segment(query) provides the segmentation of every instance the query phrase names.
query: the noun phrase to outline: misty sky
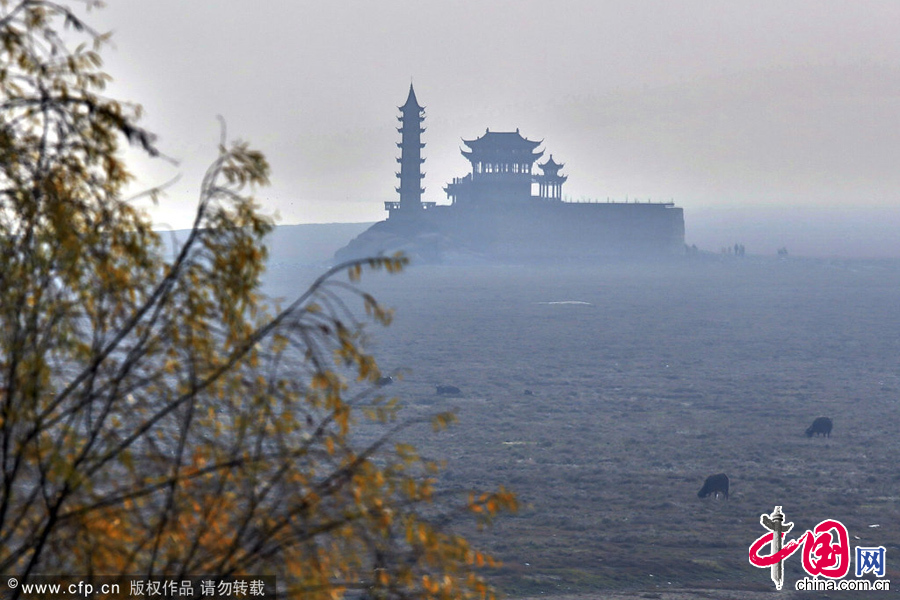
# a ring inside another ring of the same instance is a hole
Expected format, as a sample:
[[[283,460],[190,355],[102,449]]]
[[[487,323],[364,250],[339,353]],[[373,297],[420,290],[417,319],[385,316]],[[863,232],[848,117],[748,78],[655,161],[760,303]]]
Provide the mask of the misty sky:
[[[115,46],[105,53],[106,67],[116,80],[111,94],[140,102],[146,111],[145,125],[159,134],[161,149],[182,162],[177,169],[158,161],[139,165],[144,184],[156,184],[180,172],[184,175],[153,214],[159,222],[176,228],[189,225],[203,168],[213,159],[218,137],[217,113],[226,117],[230,136],[246,139],[266,152],[273,167],[273,186],[260,193],[260,201],[286,223],[373,221],[384,218],[383,201],[396,199],[397,114],[412,80],[420,102],[426,106],[425,200],[447,203],[442,187],[454,177],[468,173],[468,163],[459,153],[461,142],[491,130],[519,130],[566,165],[564,195],[572,199],[671,199],[686,209],[769,207],[900,207],[900,42],[900,2],[803,0],[770,2],[546,0],[371,1],[237,0],[116,0],[89,19],[102,30],[113,29]]]

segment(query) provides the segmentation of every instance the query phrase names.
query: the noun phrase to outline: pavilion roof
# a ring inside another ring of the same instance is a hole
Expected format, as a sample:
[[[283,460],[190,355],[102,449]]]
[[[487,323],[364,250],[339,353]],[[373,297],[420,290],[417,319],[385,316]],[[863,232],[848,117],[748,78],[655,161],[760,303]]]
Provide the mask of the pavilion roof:
[[[556,163],[553,158],[553,155],[551,154],[546,162],[542,164],[537,164],[541,169],[546,172],[555,172],[561,169],[564,165],[564,163]]]

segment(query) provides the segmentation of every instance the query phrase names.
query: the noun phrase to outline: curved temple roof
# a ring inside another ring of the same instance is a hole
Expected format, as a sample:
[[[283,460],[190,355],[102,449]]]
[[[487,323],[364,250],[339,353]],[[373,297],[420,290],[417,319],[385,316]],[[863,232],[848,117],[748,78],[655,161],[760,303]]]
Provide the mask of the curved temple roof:
[[[535,150],[543,141],[533,141],[521,136],[518,129],[514,132],[493,132],[487,129],[484,135],[474,140],[462,140],[471,150],[461,149],[461,154],[471,162],[489,162],[512,163],[533,162],[539,159],[545,152]]]
[[[484,135],[474,140],[467,140],[463,139],[462,141],[473,150],[501,149],[504,150],[533,150],[543,143],[543,140],[539,141],[528,140],[521,135],[518,129],[514,132],[491,132],[488,127]]]

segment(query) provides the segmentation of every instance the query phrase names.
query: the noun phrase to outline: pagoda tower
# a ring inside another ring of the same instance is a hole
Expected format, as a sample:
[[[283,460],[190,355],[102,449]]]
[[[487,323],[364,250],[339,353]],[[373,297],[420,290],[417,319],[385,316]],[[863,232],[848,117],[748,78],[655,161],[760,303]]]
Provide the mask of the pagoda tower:
[[[551,154],[548,160],[542,164],[538,164],[542,171],[542,175],[536,178],[539,186],[539,197],[543,199],[558,200],[562,200],[562,184],[567,180],[567,176],[558,174],[564,164],[556,163]]]
[[[422,149],[426,146],[421,141],[421,134],[426,130],[421,125],[424,120],[424,108],[418,104],[412,84],[410,85],[408,97],[404,105],[398,108],[402,112],[398,119],[402,126],[396,129],[401,135],[401,142],[397,144],[401,151],[401,156],[396,159],[400,166],[400,170],[396,175],[400,182],[399,187],[395,188],[400,195],[400,201],[386,203],[386,208],[392,215],[395,210],[403,214],[413,214],[423,209],[422,196],[425,190],[422,186],[423,173],[421,167],[425,160],[422,156]]]

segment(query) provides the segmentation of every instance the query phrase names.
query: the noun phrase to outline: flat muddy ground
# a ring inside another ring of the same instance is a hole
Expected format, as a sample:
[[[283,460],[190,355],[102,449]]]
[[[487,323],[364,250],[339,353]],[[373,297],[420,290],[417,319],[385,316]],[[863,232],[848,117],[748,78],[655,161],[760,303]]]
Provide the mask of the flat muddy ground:
[[[753,598],[775,591],[767,570],[749,565],[747,548],[764,532],[758,518],[780,504],[794,527],[789,539],[827,519],[838,519],[849,529],[851,546],[886,546],[888,577],[896,579],[900,537],[900,262],[730,259],[721,257],[667,264],[579,267],[415,267],[400,276],[363,276],[363,286],[397,311],[392,327],[374,332],[374,351],[383,370],[409,369],[405,379],[389,390],[402,399],[410,416],[456,408],[461,422],[447,433],[410,433],[424,454],[448,459],[443,485],[491,489],[503,484],[517,492],[523,505],[520,513],[502,518],[477,540],[504,562],[494,581],[511,597],[555,597],[584,594],[594,597],[695,598]],[[731,478],[730,500],[700,499],[696,495],[707,475],[722,472]],[[832,437],[806,438],[804,431],[818,415],[834,420]],[[804,575],[799,552],[785,565],[785,590]],[[435,385],[459,386],[461,398],[436,396]],[[269,290],[278,295],[289,295],[277,271]],[[797,592],[797,597],[816,598],[823,594]]]

